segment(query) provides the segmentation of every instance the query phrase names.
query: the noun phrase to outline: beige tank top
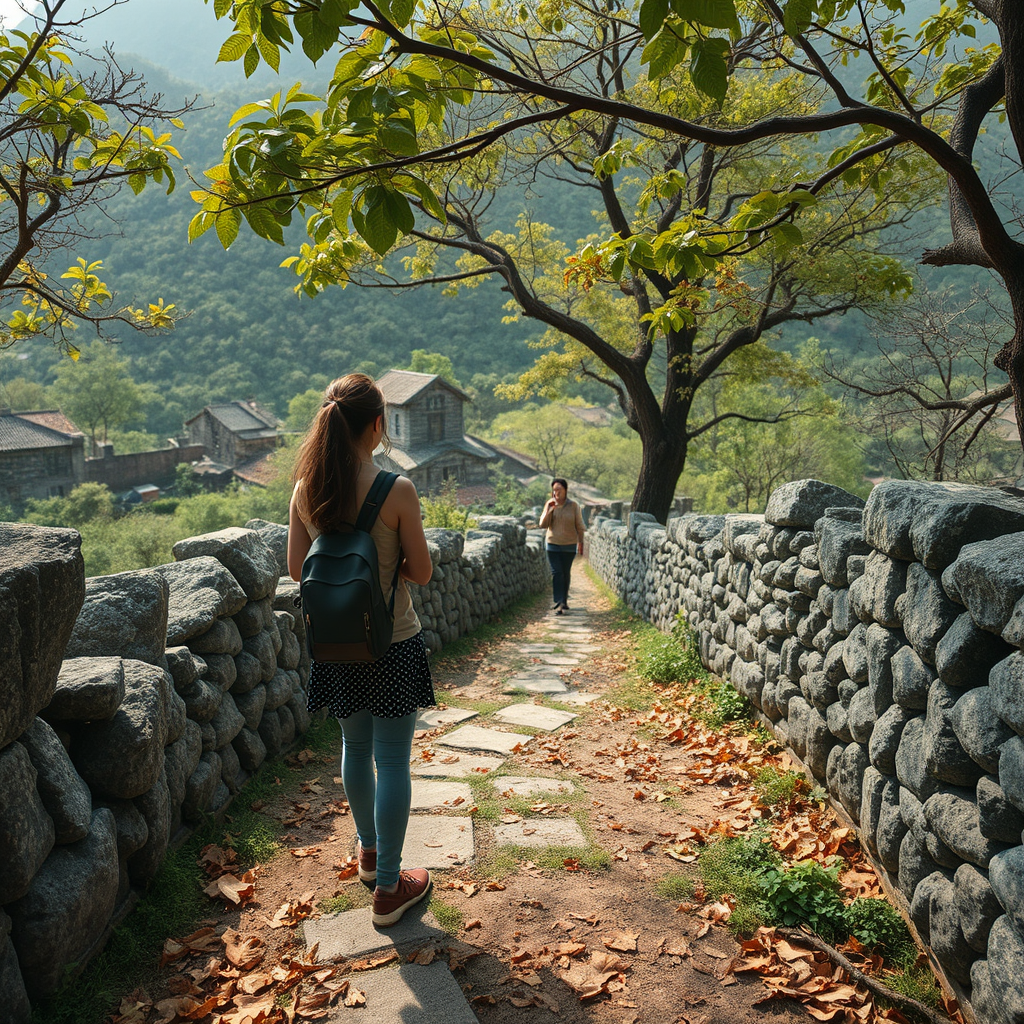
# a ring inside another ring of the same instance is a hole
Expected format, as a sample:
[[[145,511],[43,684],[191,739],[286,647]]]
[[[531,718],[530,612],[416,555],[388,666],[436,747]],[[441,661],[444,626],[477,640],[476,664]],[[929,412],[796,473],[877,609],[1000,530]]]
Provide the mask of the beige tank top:
[[[390,601],[391,587],[400,553],[400,544],[398,532],[389,528],[378,516],[370,531],[377,547],[380,584],[386,601]],[[406,580],[400,577],[398,581],[394,609],[394,622],[393,643],[408,639],[420,632],[421,625],[412,603],[411,596]],[[299,481],[296,485],[294,493],[298,500],[299,515],[312,541],[319,535],[319,531],[306,519]]]

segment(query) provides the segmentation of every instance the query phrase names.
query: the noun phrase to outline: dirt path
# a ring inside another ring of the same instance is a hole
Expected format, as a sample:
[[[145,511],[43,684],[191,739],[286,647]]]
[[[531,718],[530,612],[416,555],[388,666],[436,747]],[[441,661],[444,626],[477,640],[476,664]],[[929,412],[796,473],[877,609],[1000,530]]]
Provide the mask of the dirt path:
[[[694,780],[695,753],[651,711],[652,691],[638,682],[632,668],[632,638],[626,621],[581,570],[573,584],[573,612],[556,618],[545,601],[488,629],[492,637],[457,645],[434,666],[439,710],[460,708],[477,715],[468,722],[421,729],[414,748],[415,802],[432,808],[414,814],[405,852],[447,857],[446,868],[436,869],[430,910],[452,939],[434,946],[425,956],[446,960],[481,1024],[559,1021],[604,1024],[746,1024],[752,1016],[807,1021],[803,1007],[789,1000],[764,1001],[768,992],[755,973],[733,973],[741,948],[718,917],[718,909],[692,897],[696,837],[749,823],[751,810],[720,771]],[[257,970],[292,971],[306,954],[297,924],[369,906],[369,892],[353,875],[354,827],[338,777],[338,749],[328,754],[298,753],[304,778],[300,793],[261,802],[257,809],[276,824],[281,852],[260,867],[254,885],[238,908],[212,902],[208,926],[214,934],[231,927],[262,952]],[[171,999],[210,991],[195,958],[179,958],[165,968],[164,991],[152,993],[157,1010],[128,1020],[175,1020]],[[515,750],[477,766],[478,751],[457,749],[455,731],[469,726],[500,736],[520,731]],[[578,716],[550,732],[503,722],[513,704],[516,715],[542,708]],[[472,855],[445,851],[444,826],[465,830],[471,819]],[[525,783],[503,784],[502,778],[541,777],[536,794]],[[462,772],[438,791],[436,777]],[[551,842],[537,844],[549,827],[555,830]],[[350,1018],[335,1006],[328,1019]],[[522,686],[566,692],[523,692]]]

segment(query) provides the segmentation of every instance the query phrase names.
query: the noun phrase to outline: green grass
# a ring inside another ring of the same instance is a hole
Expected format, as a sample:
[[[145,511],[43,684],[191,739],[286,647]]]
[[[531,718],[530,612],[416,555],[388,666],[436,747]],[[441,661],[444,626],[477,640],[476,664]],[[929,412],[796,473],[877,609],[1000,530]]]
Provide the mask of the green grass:
[[[890,988],[901,994],[917,1000],[926,1005],[937,1008],[940,1004],[941,992],[932,971],[925,965],[911,965],[896,973],[886,973],[880,980]]]
[[[432,894],[429,903],[429,909],[433,914],[442,930],[449,934],[456,935],[462,930],[464,922],[464,915],[461,909]]]
[[[150,982],[157,974],[160,953],[166,938],[188,934],[198,927],[201,920],[210,916],[214,905],[202,891],[207,879],[197,863],[200,851],[208,842],[231,846],[237,853],[241,869],[269,860],[280,848],[277,839],[280,823],[250,808],[255,802],[297,793],[302,780],[315,770],[315,765],[290,765],[280,758],[264,764],[238,793],[223,821],[208,819],[179,846],[169,851],[156,877],[131,913],[115,928],[108,943],[77,978],[71,979],[50,1001],[34,1008],[32,1024],[94,1024],[105,1019],[123,994]],[[323,754],[337,749],[338,725],[333,719],[315,719],[310,729],[296,746]]]
[[[681,872],[670,872],[657,881],[655,888],[655,894],[661,898],[676,903],[692,899],[695,894],[695,881],[692,875]]]
[[[317,905],[318,909],[325,914],[337,914],[349,911],[355,907],[350,897],[345,893],[338,893],[337,895],[321,900]]]

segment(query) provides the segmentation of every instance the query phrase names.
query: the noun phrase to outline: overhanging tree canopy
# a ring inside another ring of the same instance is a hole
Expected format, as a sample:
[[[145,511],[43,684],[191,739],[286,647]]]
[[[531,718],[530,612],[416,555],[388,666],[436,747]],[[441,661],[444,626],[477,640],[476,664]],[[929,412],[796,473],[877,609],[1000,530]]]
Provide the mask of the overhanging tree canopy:
[[[904,9],[900,0],[647,0],[624,9],[565,0],[536,6],[331,0],[214,0],[218,16],[230,15],[236,30],[223,46],[222,59],[243,59],[248,73],[297,39],[313,61],[342,41],[344,51],[324,98],[294,90],[237,111],[221,167],[210,169],[191,237],[215,225],[223,244],[231,244],[243,218],[256,233],[280,242],[293,215],[304,215],[311,242],[291,261],[310,294],[359,274],[368,250],[384,255],[401,237],[460,250],[472,259],[450,278],[499,273],[518,308],[572,339],[563,355],[613,387],[645,446],[635,505],[663,517],[694,429],[688,415],[696,388],[722,369],[728,356],[788,319],[813,320],[905,286],[894,265],[865,259],[862,274],[821,273],[824,257],[862,243],[915,201],[905,182],[914,175],[914,153],[950,175],[953,236],[949,245],[924,257],[930,263],[970,263],[991,267],[1004,277],[1019,330],[998,358],[1019,400],[1024,384],[1021,323],[1024,317],[1024,260],[971,161],[982,119],[1004,100],[1015,140],[1022,141],[1021,97],[1012,98],[1020,29],[996,0],[962,1],[934,16],[913,37],[892,19]],[[539,231],[528,223],[513,237],[481,233],[481,198],[529,155],[532,168],[555,166],[596,190],[607,221],[606,230],[569,258],[568,277],[578,289],[555,298],[550,266],[538,263]],[[612,302],[612,282],[631,299],[643,330],[617,339],[591,317],[576,316],[600,283],[599,301]],[[942,63],[951,44],[971,35],[982,14],[994,18],[1002,42]],[[840,67],[856,57],[871,64],[863,90],[852,92]],[[759,101],[788,84],[789,96],[774,104]],[[655,337],[663,341],[664,362],[654,372]],[[829,146],[827,159],[813,160],[811,143]],[[624,166],[642,171],[631,192]],[[948,141],[945,114],[957,107]]]
[[[137,194],[153,181],[175,187],[171,159],[180,157],[163,125],[183,126],[179,119],[192,104],[166,109],[159,95],[149,96],[139,75],[120,66],[112,53],[89,55],[75,51],[75,30],[86,20],[120,5],[123,0],[110,0],[101,11],[66,10],[68,0],[42,0],[31,31],[0,31],[0,229],[5,243],[0,248],[0,349],[33,336],[48,336],[77,360],[80,349],[71,341],[73,329],[85,323],[99,330],[115,321],[143,330],[172,328],[178,313],[161,298],[141,306],[115,304],[114,294],[102,279],[102,262],[74,256],[92,231],[83,227],[88,210],[103,204],[113,191],[127,185]],[[72,264],[57,280],[49,274],[57,260],[72,260]]]

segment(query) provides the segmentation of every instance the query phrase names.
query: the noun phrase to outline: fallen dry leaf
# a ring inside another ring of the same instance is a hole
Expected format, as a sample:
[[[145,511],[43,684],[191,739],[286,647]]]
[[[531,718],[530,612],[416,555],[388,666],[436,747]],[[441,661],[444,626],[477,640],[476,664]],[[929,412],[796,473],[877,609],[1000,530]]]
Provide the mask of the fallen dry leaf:
[[[602,939],[603,944],[609,949],[624,952],[637,952],[639,933],[633,933],[620,930],[612,935]]]

